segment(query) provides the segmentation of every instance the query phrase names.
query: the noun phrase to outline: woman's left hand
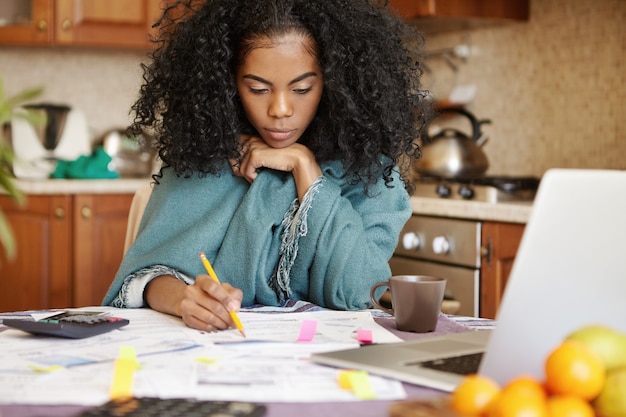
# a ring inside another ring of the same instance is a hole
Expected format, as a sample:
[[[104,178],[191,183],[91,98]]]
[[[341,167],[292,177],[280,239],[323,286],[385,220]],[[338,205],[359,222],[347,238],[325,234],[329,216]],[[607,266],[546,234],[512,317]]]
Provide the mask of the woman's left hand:
[[[245,178],[251,184],[257,177],[259,168],[267,168],[292,173],[298,190],[298,197],[301,201],[311,185],[322,173],[313,153],[304,145],[297,143],[292,144],[284,148],[273,148],[266,144],[259,136],[241,135],[243,148],[241,161],[230,160],[234,174]]]

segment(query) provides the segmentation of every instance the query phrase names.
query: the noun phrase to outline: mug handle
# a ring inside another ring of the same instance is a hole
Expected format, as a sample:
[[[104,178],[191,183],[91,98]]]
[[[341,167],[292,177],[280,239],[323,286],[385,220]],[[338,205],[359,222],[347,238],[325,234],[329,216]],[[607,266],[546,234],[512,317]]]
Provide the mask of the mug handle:
[[[390,288],[389,282],[378,282],[373,285],[370,290],[370,298],[373,305],[377,308],[383,311],[392,315],[394,314],[393,309],[390,309],[383,306],[379,303],[375,296],[375,291],[380,287],[386,287]]]

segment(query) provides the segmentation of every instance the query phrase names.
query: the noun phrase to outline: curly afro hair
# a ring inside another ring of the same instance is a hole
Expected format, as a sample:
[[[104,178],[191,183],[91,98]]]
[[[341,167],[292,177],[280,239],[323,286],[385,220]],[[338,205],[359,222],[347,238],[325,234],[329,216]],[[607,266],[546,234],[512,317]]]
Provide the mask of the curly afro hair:
[[[341,160],[353,183],[362,182],[366,188],[381,178],[390,186],[392,169],[402,163],[405,182],[408,186],[406,173],[411,161],[421,155],[416,139],[431,114],[430,103],[420,85],[422,70],[420,51],[423,45],[423,37],[386,10],[365,0],[180,0],[167,8],[158,23],[160,36],[154,39],[155,47],[149,65],[144,65],[144,79],[139,98],[132,107],[135,117],[130,129],[136,133],[152,129],[157,138],[156,147],[164,167],[171,167],[180,176],[217,174],[226,160],[238,158],[241,147],[239,139],[241,133],[255,133],[246,117],[236,89],[234,74],[236,67],[256,43],[292,31],[312,37],[324,79],[324,89],[316,116],[299,141],[311,150],[319,162],[335,159]]]

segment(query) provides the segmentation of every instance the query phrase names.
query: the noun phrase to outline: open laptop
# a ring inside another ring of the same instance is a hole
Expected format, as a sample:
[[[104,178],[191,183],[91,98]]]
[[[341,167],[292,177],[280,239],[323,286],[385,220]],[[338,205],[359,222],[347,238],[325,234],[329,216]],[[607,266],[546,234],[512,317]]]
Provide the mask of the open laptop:
[[[415,384],[451,392],[464,375],[431,368],[428,364],[438,364],[442,358],[484,352],[480,361],[479,373],[492,377],[501,384],[524,373],[543,379],[543,364],[549,352],[572,331],[584,325],[601,323],[626,332],[626,171],[609,170],[551,169],[543,177],[507,285],[496,320],[496,328],[492,331],[480,331],[429,337],[411,341],[316,354],[312,358],[315,362],[338,367],[363,370]]]

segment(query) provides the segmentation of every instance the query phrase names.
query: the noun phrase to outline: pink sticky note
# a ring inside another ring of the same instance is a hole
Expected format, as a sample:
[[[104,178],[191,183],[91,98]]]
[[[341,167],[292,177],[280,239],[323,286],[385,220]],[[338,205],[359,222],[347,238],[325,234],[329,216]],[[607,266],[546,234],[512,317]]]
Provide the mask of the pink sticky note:
[[[317,320],[304,320],[302,323],[299,335],[297,341],[300,342],[308,342],[312,341],[315,335],[317,324]]]
[[[357,340],[361,343],[371,343],[373,342],[372,331],[369,329],[357,329],[356,336]]]

